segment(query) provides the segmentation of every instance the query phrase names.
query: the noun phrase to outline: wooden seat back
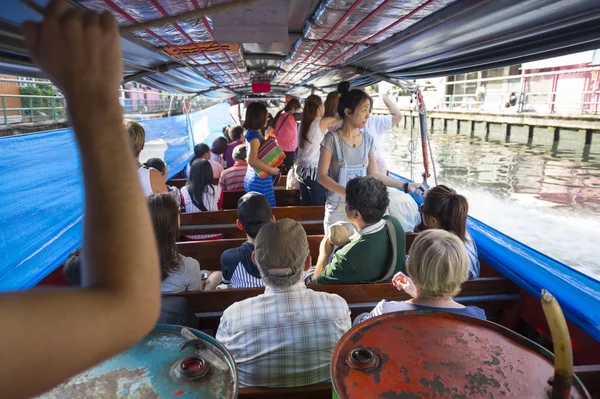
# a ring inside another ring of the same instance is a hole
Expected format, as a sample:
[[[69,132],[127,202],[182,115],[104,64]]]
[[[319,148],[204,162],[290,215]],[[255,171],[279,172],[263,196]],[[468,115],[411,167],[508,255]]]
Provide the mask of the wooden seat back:
[[[236,222],[237,218],[237,209],[233,210],[228,210],[209,212],[200,212],[185,214],[181,214],[180,221],[180,230],[182,235],[207,234],[224,234],[225,238],[245,237],[245,233],[237,228]],[[323,222],[325,211],[323,206],[308,206],[304,207],[300,206],[278,207],[272,208],[274,219],[279,220],[286,218],[291,218],[301,223],[307,232],[307,234],[323,234]]]
[[[300,197],[300,190],[291,190],[277,189],[273,191],[275,195],[276,206],[301,206]],[[225,191],[223,198],[223,209],[237,209],[238,200],[247,192],[243,191]]]
[[[221,255],[224,251],[232,248],[236,248],[242,245],[247,240],[242,238],[235,238],[231,239],[224,239],[211,241],[189,242],[177,243],[178,250],[180,254],[196,259],[200,264],[202,269],[212,271],[221,270],[221,265],[220,261]],[[315,264],[319,254],[319,247],[323,237],[322,233],[321,235],[308,235],[308,241],[310,254]],[[416,236],[414,233],[406,233],[406,241],[407,253]]]
[[[172,186],[179,188],[181,188],[186,185],[187,179],[185,178],[178,179],[180,178],[176,179],[170,179],[167,183],[167,185]],[[287,177],[288,176],[281,176],[279,182],[274,186],[279,187],[286,187]],[[216,178],[213,180],[213,184],[217,185],[219,184],[219,180],[220,179]]]

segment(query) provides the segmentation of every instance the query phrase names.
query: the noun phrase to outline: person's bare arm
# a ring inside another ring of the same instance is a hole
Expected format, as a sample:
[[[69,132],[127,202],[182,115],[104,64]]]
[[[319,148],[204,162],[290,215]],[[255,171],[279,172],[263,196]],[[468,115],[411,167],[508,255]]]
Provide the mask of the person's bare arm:
[[[319,122],[319,127],[321,131],[325,131],[330,128],[332,127],[339,126],[341,125],[343,121],[341,118],[336,116],[337,117],[323,117]]]
[[[83,289],[41,289],[0,295],[0,319],[2,323],[0,350],[2,357],[0,364],[0,391],[3,397],[12,398],[30,397],[48,390],[62,381],[131,346],[151,330],[157,320],[160,306],[159,265],[152,227],[136,174],[135,164],[122,122],[121,109],[118,100],[118,88],[121,78],[121,62],[120,39],[115,19],[111,15],[83,14],[80,10],[65,12],[67,6],[64,0],[50,2],[43,24],[25,23],[23,28],[30,54],[65,95],[80,150],[85,184],[85,213],[82,269]],[[43,369],[31,379],[31,370],[39,365],[43,358]]]
[[[333,251],[334,247],[330,240],[328,234],[321,240],[319,254],[314,273],[312,278],[315,283],[317,279],[324,270],[327,265],[329,257]]]
[[[151,188],[153,193],[167,193],[168,191],[164,180],[164,176],[157,170],[153,168],[149,169]]]
[[[386,186],[390,187],[403,189],[405,182],[391,178],[385,175],[380,173],[377,165],[377,161],[375,156],[372,152],[369,156],[369,162],[367,170],[367,174],[378,179],[383,182]],[[414,183],[412,182],[408,184],[408,190],[413,193],[414,193],[416,189],[420,188],[425,192],[425,187],[419,183]]]
[[[332,153],[327,149],[322,147],[321,149],[318,167],[317,180],[319,184],[320,184],[329,190],[337,193],[341,195],[345,195],[345,187],[341,185],[331,178],[328,173],[332,158]]]
[[[402,118],[402,114],[398,107],[397,106],[391,99],[387,93],[383,94],[382,99],[392,117],[392,126],[396,126],[401,120]]]
[[[258,158],[258,151],[260,146],[260,142],[257,138],[250,141],[250,154],[248,154],[248,164],[252,167],[268,173],[272,175],[279,173],[279,169],[272,167],[268,165]]]

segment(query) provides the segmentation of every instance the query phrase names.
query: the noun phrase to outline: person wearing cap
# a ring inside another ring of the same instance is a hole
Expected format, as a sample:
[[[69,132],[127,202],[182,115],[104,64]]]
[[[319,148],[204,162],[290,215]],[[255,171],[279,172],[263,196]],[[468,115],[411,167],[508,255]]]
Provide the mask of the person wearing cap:
[[[406,272],[406,265],[405,250],[406,244],[405,233],[399,221],[394,216],[384,216],[389,204],[388,192],[384,183],[374,177],[366,176],[361,176],[351,179],[346,186],[346,202],[345,211],[349,221],[354,225],[359,234],[351,236],[351,241],[342,248],[333,253],[334,247],[328,234],[321,242],[319,256],[311,279],[319,284],[337,284],[372,283],[390,281],[397,272]],[[331,262],[327,263],[332,254]]]
[[[246,161],[247,151],[245,144],[240,144],[233,149],[233,158],[236,162],[230,167],[223,171],[219,180],[219,185],[223,191],[244,191],[244,181],[248,165]]]
[[[337,295],[308,289],[303,280],[303,272],[309,269],[312,263],[306,233],[301,224],[290,218],[268,223],[261,227],[256,237],[252,258],[258,267],[266,288],[264,294],[235,303],[224,311],[216,337],[228,350],[236,362],[240,387],[256,386],[267,387],[292,387],[316,384],[330,379],[330,362],[334,349],[340,338],[351,328],[350,311],[345,300]]]
[[[262,226],[273,220],[271,207],[266,197],[260,193],[254,192],[250,192],[241,197],[238,203],[238,218],[236,222],[239,229],[246,233],[247,241],[237,248],[234,248],[224,251],[221,256],[222,276],[221,284],[218,289],[227,288],[250,288],[263,287],[264,284],[257,266],[252,259],[252,254],[255,249],[255,239]]]

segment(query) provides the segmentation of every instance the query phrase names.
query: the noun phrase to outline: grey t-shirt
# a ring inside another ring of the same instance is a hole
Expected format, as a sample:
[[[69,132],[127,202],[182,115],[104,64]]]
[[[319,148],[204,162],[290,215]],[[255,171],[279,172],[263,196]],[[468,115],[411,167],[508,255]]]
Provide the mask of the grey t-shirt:
[[[171,273],[169,275],[161,284],[161,294],[170,294],[188,291],[197,291],[201,290],[201,283],[200,266],[198,261],[189,257],[181,256],[181,261],[179,270]]]
[[[338,180],[340,166],[335,147],[334,139],[335,140],[341,141],[340,146],[347,166],[360,165],[364,163],[364,146],[367,145],[369,155],[375,153],[375,146],[371,135],[363,133],[363,139],[361,145],[354,148],[349,145],[338,135],[333,132],[327,132],[321,144],[321,152],[324,147],[332,153],[332,157],[329,170],[329,176],[337,182]]]

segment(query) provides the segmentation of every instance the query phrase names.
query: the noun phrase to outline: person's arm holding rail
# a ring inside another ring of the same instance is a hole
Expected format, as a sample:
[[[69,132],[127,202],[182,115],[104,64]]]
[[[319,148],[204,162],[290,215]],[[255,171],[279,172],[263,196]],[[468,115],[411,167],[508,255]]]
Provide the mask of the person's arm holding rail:
[[[386,186],[396,188],[403,189],[407,192],[411,192],[413,193],[419,188],[426,192],[425,187],[420,183],[410,182],[412,183],[406,183],[402,181],[391,178],[385,175],[380,173],[377,164],[377,160],[375,155],[372,152],[369,156],[369,161],[367,169],[367,174],[378,179],[383,182]]]
[[[133,345],[152,329],[158,317],[160,305],[159,265],[152,225],[135,170],[135,162],[122,121],[121,109],[118,99],[118,89],[122,76],[120,41],[116,20],[108,13],[99,15],[75,9],[67,10],[67,3],[63,0],[49,3],[43,23],[25,22],[23,29],[29,51],[45,73],[64,93],[79,146],[85,185],[85,214],[82,271],[83,289],[37,289],[0,295],[0,319],[3,325],[0,342],[2,357],[0,364],[0,391],[3,396],[13,398],[29,397],[42,393],[68,378]],[[43,356],[43,370],[32,380],[30,371],[39,364]]]

